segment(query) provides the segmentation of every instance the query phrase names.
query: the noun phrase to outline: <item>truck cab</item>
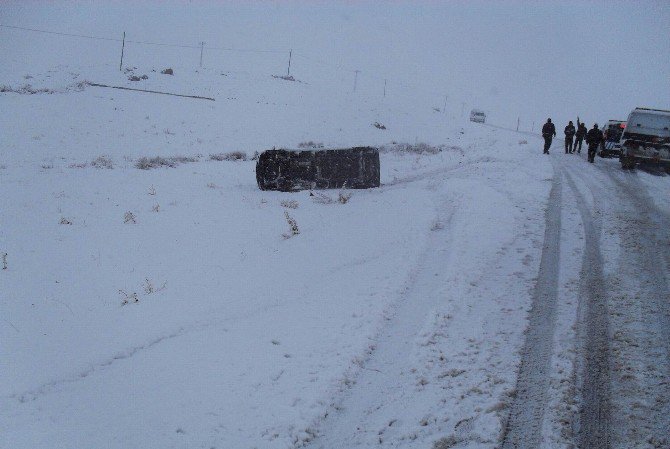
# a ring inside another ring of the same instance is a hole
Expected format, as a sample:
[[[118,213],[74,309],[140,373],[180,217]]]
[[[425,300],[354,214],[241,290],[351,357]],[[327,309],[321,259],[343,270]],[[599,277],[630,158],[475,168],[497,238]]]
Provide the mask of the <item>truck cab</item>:
[[[646,108],[635,108],[629,115],[626,127],[621,137],[621,150],[620,161],[623,169],[634,168],[638,162],[648,162],[663,165],[670,170],[670,111]]]
[[[619,156],[621,152],[620,140],[626,126],[626,122],[619,120],[608,120],[604,126],[603,129],[604,140],[600,150],[599,155],[604,158],[607,157]]]

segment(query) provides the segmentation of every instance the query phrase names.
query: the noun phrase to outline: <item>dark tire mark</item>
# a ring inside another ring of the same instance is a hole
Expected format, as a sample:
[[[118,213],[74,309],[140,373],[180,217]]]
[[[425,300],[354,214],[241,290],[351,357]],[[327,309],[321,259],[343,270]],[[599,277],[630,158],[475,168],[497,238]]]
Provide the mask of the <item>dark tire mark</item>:
[[[558,172],[552,183],[546,215],[546,223],[544,240],[538,278],[533,291],[531,308],[529,312],[529,322],[521,355],[521,360],[517,382],[516,393],[502,437],[502,449],[522,448],[535,449],[540,447],[542,440],[542,426],[547,402],[547,395],[550,377],[554,330],[556,319],[556,303],[558,295],[558,280],[560,255],[561,207],[562,188],[561,181],[561,173]]]
[[[603,269],[603,261],[600,249],[600,225],[592,216],[585,200],[567,171],[565,176],[576,199],[584,228],[585,238],[585,245],[582,262],[580,293],[580,311],[578,336],[580,353],[582,358],[578,375],[581,397],[581,406],[577,422],[577,438],[579,448],[600,449],[609,449],[611,444],[610,420],[611,414],[610,387],[609,326],[606,284]]]

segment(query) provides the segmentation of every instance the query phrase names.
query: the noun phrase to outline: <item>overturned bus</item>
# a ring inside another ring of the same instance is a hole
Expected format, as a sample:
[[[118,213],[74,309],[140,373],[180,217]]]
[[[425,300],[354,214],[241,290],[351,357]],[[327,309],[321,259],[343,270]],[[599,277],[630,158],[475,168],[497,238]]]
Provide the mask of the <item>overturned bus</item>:
[[[378,149],[370,147],[354,147],[356,148],[302,150],[274,149],[265,151],[259,155],[256,166],[256,175],[258,186],[262,190],[294,191],[312,189],[334,189],[339,188],[362,189],[380,186],[380,162]]]

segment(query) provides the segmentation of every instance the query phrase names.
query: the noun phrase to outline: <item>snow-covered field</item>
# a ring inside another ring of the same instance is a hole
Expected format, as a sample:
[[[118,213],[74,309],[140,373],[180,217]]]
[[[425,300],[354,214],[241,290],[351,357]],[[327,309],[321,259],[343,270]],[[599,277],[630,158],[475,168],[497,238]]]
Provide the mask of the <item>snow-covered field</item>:
[[[2,360],[2,446],[11,447],[296,447],[312,439],[372,355],[386,321],[404,321],[399,312],[413,311],[409,351],[405,365],[415,386],[414,406],[384,415],[409,442],[419,437],[427,443],[454,432],[459,421],[477,419],[472,438],[494,444],[502,427],[500,412],[515,381],[516,352],[520,346],[530,283],[536,270],[551,168],[532,145],[521,143],[517,134],[451,119],[426,107],[409,114],[393,105],[339,98],[338,93],[269,77],[222,76],[216,72],[162,75],[147,69],[143,89],[212,95],[216,102],[74,85],[84,80],[137,87],[118,72],[62,67],[51,74],[31,74],[32,88],[49,88],[56,93],[2,93],[3,108],[13,111],[2,145],[2,202],[1,247],[7,254],[7,270],[2,271]],[[274,145],[294,147],[313,138],[329,147],[383,143],[381,189],[341,192],[351,198],[343,204],[335,191],[321,194],[261,192],[256,186],[253,161],[215,161],[209,155],[237,151],[250,155]],[[145,155],[196,159],[171,168],[140,170],[134,166]],[[412,142],[417,135],[440,149],[435,153],[400,149],[391,142]],[[427,284],[416,280],[435,271],[441,281]],[[297,222],[300,234],[291,235],[285,212]],[[410,301],[427,300],[427,308],[415,310]],[[338,118],[319,109],[320,104],[337,111]],[[382,118],[387,131],[371,126]]]

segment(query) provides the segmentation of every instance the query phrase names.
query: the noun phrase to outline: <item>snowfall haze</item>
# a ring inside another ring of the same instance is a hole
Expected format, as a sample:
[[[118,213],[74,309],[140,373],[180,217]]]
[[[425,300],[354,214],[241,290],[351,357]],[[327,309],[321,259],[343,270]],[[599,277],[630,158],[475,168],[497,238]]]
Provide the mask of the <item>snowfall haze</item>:
[[[588,124],[626,117],[635,106],[670,109],[670,2],[412,2],[0,1],[0,329],[0,448],[94,448],[343,449],[402,448],[654,449],[670,447],[670,277],[670,202],[667,173],[657,169],[622,170],[617,160],[563,153],[562,127],[578,116]],[[255,173],[257,153],[273,148],[376,147],[380,154],[379,188],[288,192],[259,190]],[[559,134],[546,156],[538,129],[551,116]],[[473,107],[487,112],[484,125],[467,119]]]
[[[448,107],[459,114],[464,104],[486,110],[494,121],[502,125],[515,125],[518,117],[524,129],[551,116],[559,125],[579,115],[589,122],[626,118],[633,106],[670,108],[670,35],[666,32],[670,9],[669,2],[590,1],[546,2],[421,1],[417,2],[203,2],[7,2],[1,4],[0,23],[8,25],[120,39],[124,31],[131,40],[196,46],[205,41],[205,66],[227,69],[257,67],[260,61],[280,72],[284,71],[290,49],[315,60],[293,60],[292,71],[298,78],[308,65],[328,72],[342,83],[342,89],[351,89],[355,70],[359,70],[359,90],[380,96],[386,78],[388,94],[418,97],[442,105],[446,94]],[[19,70],[37,61],[42,65],[103,62],[111,64],[119,58],[120,44],[33,35],[4,28],[0,48],[7,62],[3,70]],[[163,65],[197,65],[199,50],[173,48],[160,52],[155,47],[128,49],[127,61],[132,64],[159,59]],[[280,50],[283,54],[244,53],[206,50],[207,46],[237,49]]]

